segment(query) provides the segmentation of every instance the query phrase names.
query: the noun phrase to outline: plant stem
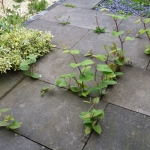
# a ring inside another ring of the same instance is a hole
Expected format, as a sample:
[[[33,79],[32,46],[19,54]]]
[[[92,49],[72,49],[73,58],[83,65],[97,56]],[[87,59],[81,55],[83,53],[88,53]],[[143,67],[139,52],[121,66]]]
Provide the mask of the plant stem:
[[[114,20],[116,27],[117,32],[119,32],[119,25],[117,23],[117,19],[114,19]],[[123,46],[124,40],[123,42],[120,35],[119,34],[119,38],[121,45],[121,50],[123,50]]]
[[[146,27],[145,21],[144,23],[142,16],[141,18],[141,22],[143,23],[144,29],[144,30],[148,29]],[[150,35],[149,37],[147,30],[146,32],[147,36],[149,40],[150,43]]]
[[[97,26],[100,28],[98,21],[97,14],[97,12],[95,17],[96,19]]]

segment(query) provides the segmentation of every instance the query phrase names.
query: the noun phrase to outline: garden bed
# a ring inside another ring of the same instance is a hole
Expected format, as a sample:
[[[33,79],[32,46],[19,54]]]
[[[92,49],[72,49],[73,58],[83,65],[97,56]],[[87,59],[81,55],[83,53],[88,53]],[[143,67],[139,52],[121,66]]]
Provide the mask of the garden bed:
[[[132,2],[137,0],[103,0],[99,2],[94,8],[97,10],[99,10],[103,8],[107,8],[111,11],[110,12],[114,13],[125,14],[123,13],[130,15],[140,16],[141,15],[145,17],[150,17],[150,2],[149,2],[145,0],[143,0],[140,3],[140,0],[136,1],[138,2]],[[145,4],[144,2],[145,1]]]

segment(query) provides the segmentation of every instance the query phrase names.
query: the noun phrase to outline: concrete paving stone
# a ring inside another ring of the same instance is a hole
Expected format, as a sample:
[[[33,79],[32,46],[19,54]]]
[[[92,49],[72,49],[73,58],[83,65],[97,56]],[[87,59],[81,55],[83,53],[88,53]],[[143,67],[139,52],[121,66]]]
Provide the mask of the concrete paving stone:
[[[69,49],[70,48],[76,44],[84,35],[88,33],[88,30],[86,29],[82,29],[77,27],[69,26],[70,25],[63,26],[56,23],[51,22],[39,19],[34,21],[28,25],[27,24],[27,28],[31,28],[40,30],[44,32],[45,31],[51,31],[52,35],[54,35],[54,37],[52,41],[54,45],[55,44],[58,47],[62,47],[62,44],[66,45]]]
[[[24,76],[20,74],[20,73],[16,71],[17,72],[12,71],[8,71],[8,73],[6,74],[1,74],[0,77],[0,92],[1,90],[0,95],[0,99],[8,92],[18,83],[22,80]]]
[[[127,33],[128,30],[131,29],[132,29],[131,34],[130,32],[129,36],[134,37],[135,37],[138,32],[140,29],[144,29],[144,27],[142,23],[141,22],[137,24],[133,23],[136,22],[139,18],[140,20],[140,17],[134,16],[128,16],[127,20],[123,21],[119,26],[119,30],[123,30]],[[141,37],[143,39],[148,40],[148,39],[146,34],[142,34]],[[150,27],[150,24],[145,25],[148,27]],[[113,24],[113,28],[115,28],[114,22]]]
[[[96,34],[92,31],[91,31],[74,46],[73,49],[79,49],[83,55],[84,54],[88,53],[91,50],[93,50],[94,53],[99,54],[106,54],[106,53],[103,47],[105,43],[107,46],[111,46],[113,41],[114,42],[119,46],[117,47],[121,47],[120,44],[119,39],[118,37],[114,37],[109,33],[100,34]],[[144,68],[146,67],[149,60],[149,56],[144,54],[144,50],[147,44],[148,46],[149,42],[149,41],[141,39],[136,39],[133,41],[125,41],[124,46],[124,50],[125,48],[126,52],[125,56],[128,58],[130,58],[130,60],[133,64],[133,66],[138,66],[136,67]]]
[[[70,63],[74,63],[73,57],[69,54],[63,54],[63,50],[59,49],[56,49],[51,53],[47,55],[46,55],[37,62],[35,66],[35,70],[41,74],[42,75],[41,80],[44,81],[55,84],[56,80],[58,79],[60,75],[64,74],[73,73],[79,74],[79,70],[76,68],[74,68],[70,67]],[[86,59],[83,55],[76,55],[75,57],[77,61],[77,62],[81,62]]]
[[[45,146],[54,150],[82,150],[83,147],[88,137],[85,135],[82,121],[79,117],[80,112],[88,110],[90,105],[82,101],[86,99],[81,98],[74,94],[68,91],[61,89],[56,88],[52,91],[46,94],[42,97],[40,96],[40,92],[43,87],[48,87],[51,85],[46,83],[28,78],[26,78],[16,87],[0,101],[0,108],[6,107],[11,108],[10,112],[18,121],[22,122],[22,126],[16,132],[22,135]],[[101,102],[98,108],[104,109],[108,103],[105,102]]]
[[[94,0],[90,1],[84,0],[67,0],[64,2],[60,4],[63,5],[64,5],[68,3],[71,4],[75,5],[76,7],[83,8],[87,8],[92,9],[94,5],[95,6],[100,0]]]
[[[98,20],[100,27],[104,28],[105,26],[106,28],[106,32],[109,32],[113,30],[112,24],[114,24],[113,20],[108,15],[107,16],[105,12],[98,12],[94,10],[85,9],[79,8],[73,8],[75,9],[71,9],[58,20],[62,20],[60,21],[65,20],[67,20],[68,17],[70,16],[70,17],[69,21],[71,25],[79,27],[91,29],[95,29],[97,27],[96,18],[96,13],[98,17]]]
[[[150,71],[146,71],[143,69],[136,68],[132,67],[124,67],[123,69],[123,73],[124,73],[121,77],[117,79],[118,84],[108,89],[108,91],[105,97],[104,96],[104,100],[108,102],[131,110],[145,114],[150,116],[150,104],[149,102],[150,98],[150,94],[149,90],[150,86],[149,83]]]
[[[7,130],[3,128],[0,128],[0,149],[3,150],[51,150],[47,148],[45,148],[45,147],[38,144],[15,133],[11,131]]]
[[[102,128],[102,134],[100,135],[95,134],[97,133],[93,133],[88,142],[84,150],[149,150],[150,148],[150,133],[149,135],[150,129],[150,117],[148,117],[139,113],[133,112],[116,106],[109,104],[105,111],[105,116],[103,120],[101,120],[100,124]]]
[[[47,13],[40,17],[40,19],[46,20],[52,22],[57,22],[57,19],[56,21],[55,16],[58,20],[63,14],[67,13],[71,8],[72,10],[72,8],[60,5],[57,6],[49,11]]]

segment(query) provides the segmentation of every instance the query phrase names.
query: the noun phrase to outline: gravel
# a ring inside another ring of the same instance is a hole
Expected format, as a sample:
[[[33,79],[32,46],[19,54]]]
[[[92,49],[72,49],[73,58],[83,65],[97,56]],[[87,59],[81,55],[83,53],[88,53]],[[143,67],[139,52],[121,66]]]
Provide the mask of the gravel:
[[[140,16],[141,14],[145,17],[150,17],[150,6],[144,6],[138,5],[130,0],[102,0],[96,7],[95,6],[96,10],[99,10],[104,7],[104,8],[108,8],[110,11],[110,12],[114,13],[118,13],[123,11],[124,13],[128,14],[132,14],[136,16]]]
[[[20,15],[23,15],[27,13],[28,11],[28,7],[27,6],[29,2],[30,4],[30,1],[28,0],[24,0],[24,1],[20,3],[14,2],[14,0],[4,0],[5,9],[6,8],[12,9],[13,7],[13,5],[20,5],[20,7],[18,11],[19,11]],[[48,4],[48,7],[52,5],[57,1],[59,0],[47,0]],[[1,7],[0,12],[2,15],[3,13],[2,8]]]

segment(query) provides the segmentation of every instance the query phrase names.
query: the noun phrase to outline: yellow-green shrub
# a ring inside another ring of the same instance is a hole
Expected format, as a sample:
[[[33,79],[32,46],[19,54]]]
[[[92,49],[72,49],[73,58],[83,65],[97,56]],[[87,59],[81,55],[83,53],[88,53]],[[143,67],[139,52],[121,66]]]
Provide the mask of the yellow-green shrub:
[[[55,46],[51,44],[52,37],[53,37],[50,32],[47,32],[43,34],[41,31],[31,29],[27,30],[26,28],[16,28],[8,32],[3,32],[0,37],[0,72],[2,73],[6,73],[8,69],[9,70],[18,70],[21,62],[26,59],[26,58],[29,54],[33,54],[37,56],[38,57],[40,57],[49,52]]]

